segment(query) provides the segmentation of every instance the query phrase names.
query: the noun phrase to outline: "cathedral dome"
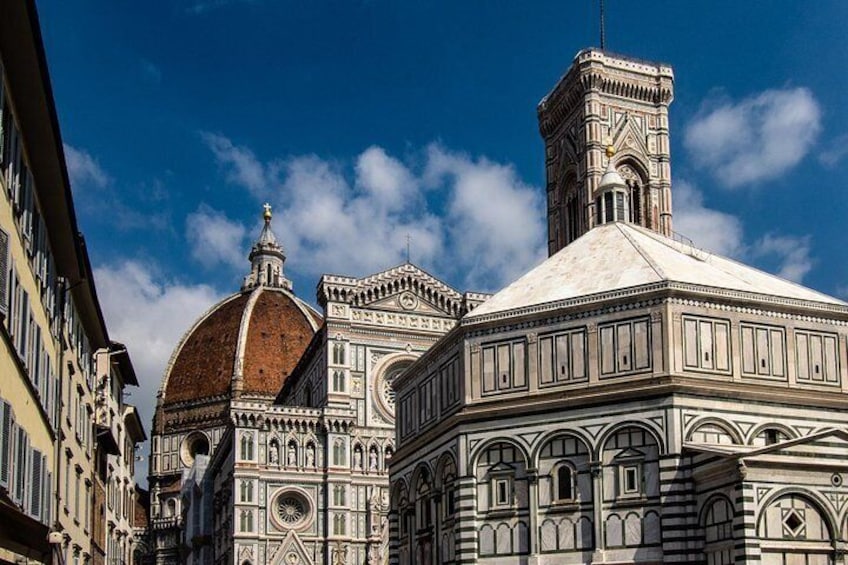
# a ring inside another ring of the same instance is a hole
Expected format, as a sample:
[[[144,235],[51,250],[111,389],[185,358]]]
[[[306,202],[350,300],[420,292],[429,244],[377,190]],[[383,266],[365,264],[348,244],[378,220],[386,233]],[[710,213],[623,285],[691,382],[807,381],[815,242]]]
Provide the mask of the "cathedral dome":
[[[292,293],[290,281],[283,274],[284,254],[270,227],[270,207],[266,205],[264,229],[250,254],[251,272],[245,279],[241,292],[229,296],[211,308],[185,334],[175,349],[165,373],[161,391],[161,400],[164,405],[202,400],[228,399],[234,396],[275,397],[324,320],[319,313]]]

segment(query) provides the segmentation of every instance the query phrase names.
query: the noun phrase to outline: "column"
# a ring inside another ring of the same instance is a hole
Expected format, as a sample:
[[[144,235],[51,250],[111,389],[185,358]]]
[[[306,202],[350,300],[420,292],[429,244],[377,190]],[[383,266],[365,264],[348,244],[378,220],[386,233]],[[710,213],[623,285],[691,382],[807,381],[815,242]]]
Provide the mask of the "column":
[[[528,481],[529,522],[528,526],[529,546],[529,554],[528,565],[536,565],[538,562],[540,548],[539,543],[538,506],[538,470],[534,469],[528,469],[527,473]]]
[[[592,558],[592,563],[603,563],[605,558],[604,552],[605,546],[604,542],[603,503],[603,467],[601,461],[592,461],[590,464],[590,470],[592,477],[593,507],[594,534],[595,548]]]

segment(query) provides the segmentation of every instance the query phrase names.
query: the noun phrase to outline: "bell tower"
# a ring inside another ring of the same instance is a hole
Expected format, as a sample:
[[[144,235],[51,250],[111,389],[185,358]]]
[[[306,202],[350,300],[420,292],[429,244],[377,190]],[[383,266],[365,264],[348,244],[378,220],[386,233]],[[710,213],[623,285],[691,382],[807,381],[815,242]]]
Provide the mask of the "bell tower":
[[[549,256],[553,254],[596,225],[610,221],[629,221],[666,235],[671,235],[672,225],[670,158],[668,108],[673,98],[673,71],[668,65],[637,60],[592,48],[578,53],[567,73],[537,107],[540,131],[545,143]],[[620,185],[613,194],[602,185],[602,177],[611,178]]]

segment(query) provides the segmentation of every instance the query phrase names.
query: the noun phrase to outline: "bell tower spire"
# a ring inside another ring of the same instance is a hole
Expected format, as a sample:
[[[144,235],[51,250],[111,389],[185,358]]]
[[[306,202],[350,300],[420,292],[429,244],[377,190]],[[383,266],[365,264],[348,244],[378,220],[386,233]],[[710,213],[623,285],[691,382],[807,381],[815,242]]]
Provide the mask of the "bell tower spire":
[[[252,247],[249,256],[251,263],[251,272],[245,277],[242,290],[250,289],[261,286],[292,289],[292,283],[284,275],[284,266],[286,258],[283,247],[277,243],[276,237],[271,228],[272,211],[270,204],[265,203],[263,207],[263,216],[264,224],[259,237]]]
[[[599,223],[611,221],[628,221],[669,236],[672,230],[670,155],[668,110],[673,98],[673,74],[671,66],[610,54],[601,48],[580,51],[568,71],[537,107],[540,131],[545,143],[547,190],[549,256],[553,254]]]

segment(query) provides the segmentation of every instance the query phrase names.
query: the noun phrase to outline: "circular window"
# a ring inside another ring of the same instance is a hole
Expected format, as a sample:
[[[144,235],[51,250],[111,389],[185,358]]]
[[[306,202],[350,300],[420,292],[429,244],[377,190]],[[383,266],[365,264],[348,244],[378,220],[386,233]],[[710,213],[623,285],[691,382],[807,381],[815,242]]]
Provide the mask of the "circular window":
[[[392,364],[380,375],[379,375],[375,384],[375,391],[379,406],[388,417],[394,418],[395,412],[396,394],[393,387],[394,381],[414,362],[410,359],[405,359]]]
[[[192,432],[185,437],[180,448],[180,456],[184,465],[188,467],[192,466],[197,455],[208,455],[210,450],[208,438],[201,432]]]
[[[273,505],[273,516],[278,526],[285,529],[291,529],[300,528],[308,523],[310,516],[310,505],[308,499],[298,491],[288,490],[282,492],[276,496]]]

